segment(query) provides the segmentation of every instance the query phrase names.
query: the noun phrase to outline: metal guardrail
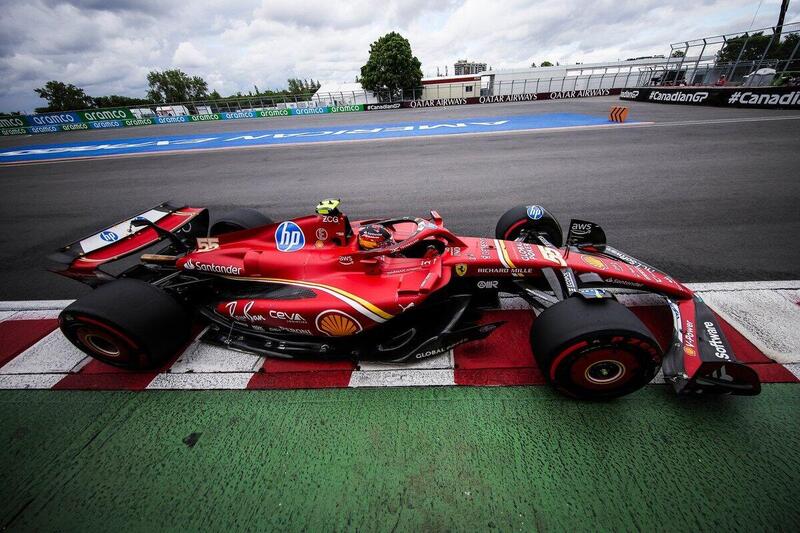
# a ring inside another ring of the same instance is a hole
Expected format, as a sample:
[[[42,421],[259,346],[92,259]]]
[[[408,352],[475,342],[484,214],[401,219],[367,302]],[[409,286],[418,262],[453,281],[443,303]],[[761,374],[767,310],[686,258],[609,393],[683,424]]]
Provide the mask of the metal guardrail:
[[[799,82],[793,74],[800,70],[800,22],[791,22],[780,27],[771,27],[708,37],[687,41],[672,43],[670,53],[662,65],[650,66],[643,70],[635,86],[728,85],[795,85]],[[723,50],[730,46],[734,52],[739,47],[736,57],[733,61],[721,58]],[[771,77],[754,74],[764,68],[774,69],[775,73]]]

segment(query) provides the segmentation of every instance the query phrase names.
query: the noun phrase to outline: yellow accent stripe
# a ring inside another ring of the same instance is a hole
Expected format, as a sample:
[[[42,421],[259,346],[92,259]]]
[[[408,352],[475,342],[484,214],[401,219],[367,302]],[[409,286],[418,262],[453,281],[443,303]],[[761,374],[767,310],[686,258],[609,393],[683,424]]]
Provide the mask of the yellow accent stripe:
[[[394,316],[386,312],[369,302],[358,296],[333,286],[326,285],[312,282],[291,280],[275,278],[247,277],[223,276],[223,277],[240,281],[256,281],[271,282],[304,287],[309,288],[317,288],[326,289],[335,292],[340,295],[353,300],[380,317],[387,320]]]
[[[503,241],[498,239],[499,244],[504,257],[510,268],[514,269],[516,267],[513,263],[510,258],[510,256]]]

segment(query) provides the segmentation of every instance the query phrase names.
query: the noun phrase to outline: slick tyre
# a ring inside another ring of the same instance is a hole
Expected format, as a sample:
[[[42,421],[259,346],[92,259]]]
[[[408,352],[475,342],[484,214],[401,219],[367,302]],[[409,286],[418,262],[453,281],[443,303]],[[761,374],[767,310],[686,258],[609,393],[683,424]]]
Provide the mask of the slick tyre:
[[[525,242],[537,242],[533,235],[540,233],[544,235],[550,243],[557,247],[561,247],[563,243],[563,233],[559,223],[547,210],[540,206],[532,205],[528,206],[517,206],[507,211],[499,220],[496,226],[495,235],[496,239],[511,240],[516,240],[524,230],[531,236]]]
[[[165,292],[145,282],[131,279],[121,279],[103,285],[66,307],[59,316],[59,324],[62,332],[74,345],[89,355],[105,363],[132,370],[140,370],[156,367],[170,357],[189,340],[191,323],[188,313],[178,302]]]
[[[660,368],[662,356],[660,347],[646,326],[626,307],[612,299],[588,301],[576,295],[547,308],[537,317],[531,330],[531,347],[540,369],[550,383],[559,391],[569,396],[580,399],[598,400],[615,398],[634,392],[652,380]]]
[[[226,233],[255,228],[274,223],[271,219],[255,209],[245,208],[238,208],[221,216],[212,223],[209,232],[210,237],[217,236]]]

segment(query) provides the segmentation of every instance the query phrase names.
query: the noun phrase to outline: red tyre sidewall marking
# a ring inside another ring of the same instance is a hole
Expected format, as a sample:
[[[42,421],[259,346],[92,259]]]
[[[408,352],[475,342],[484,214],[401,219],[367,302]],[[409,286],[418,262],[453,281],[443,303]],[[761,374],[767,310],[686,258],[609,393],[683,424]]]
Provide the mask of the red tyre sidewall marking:
[[[129,337],[114,327],[101,321],[82,315],[75,315],[73,320],[68,322],[64,321],[71,329],[74,328],[75,334],[79,339],[82,345],[86,347],[95,356],[102,360],[110,360],[129,361],[135,357],[139,357],[141,350],[138,344]],[[92,333],[92,327],[87,328],[84,324],[90,324],[100,331],[100,337],[109,340],[115,340],[114,344],[118,345],[120,340],[127,344],[127,350],[125,346],[116,346],[120,351],[120,356],[116,357],[110,356],[106,354],[99,353],[91,347],[90,343],[86,343],[81,332],[82,329],[88,329],[88,333]]]
[[[551,381],[555,380],[556,369],[557,369],[561,362],[565,358],[576,351],[586,346],[588,346],[588,342],[582,341],[568,347],[557,356],[553,361],[550,366],[549,371],[549,377]]]
[[[504,240],[510,240],[509,237],[513,232],[514,230],[520,226],[527,224],[527,220],[524,219],[517,222],[508,229],[504,235]]]

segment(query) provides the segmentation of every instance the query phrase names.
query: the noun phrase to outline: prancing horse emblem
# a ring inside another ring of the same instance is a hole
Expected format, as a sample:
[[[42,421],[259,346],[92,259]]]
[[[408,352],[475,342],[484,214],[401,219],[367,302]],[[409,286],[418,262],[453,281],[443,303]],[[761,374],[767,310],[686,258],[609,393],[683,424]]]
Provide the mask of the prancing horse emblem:
[[[467,270],[467,265],[462,263],[463,264],[457,264],[455,267],[456,274],[459,276],[463,276],[466,274]]]

